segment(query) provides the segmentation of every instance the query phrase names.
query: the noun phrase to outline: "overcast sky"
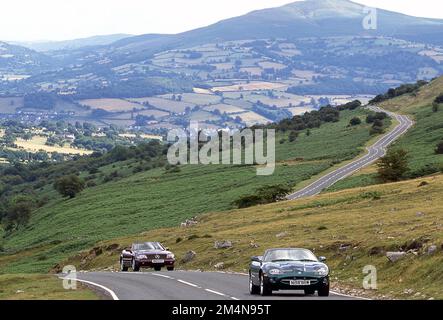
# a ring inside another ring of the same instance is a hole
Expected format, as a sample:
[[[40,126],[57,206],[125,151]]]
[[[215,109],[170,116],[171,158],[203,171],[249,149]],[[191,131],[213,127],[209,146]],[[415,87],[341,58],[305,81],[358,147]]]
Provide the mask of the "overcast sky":
[[[244,14],[250,11],[270,7],[278,6],[295,1],[281,0],[5,0],[0,5],[0,39],[6,41],[64,40],[104,34],[123,33],[135,34],[154,33],[176,33],[208,25],[223,19]],[[439,18],[443,18],[443,0],[355,0],[354,2],[417,16]]]

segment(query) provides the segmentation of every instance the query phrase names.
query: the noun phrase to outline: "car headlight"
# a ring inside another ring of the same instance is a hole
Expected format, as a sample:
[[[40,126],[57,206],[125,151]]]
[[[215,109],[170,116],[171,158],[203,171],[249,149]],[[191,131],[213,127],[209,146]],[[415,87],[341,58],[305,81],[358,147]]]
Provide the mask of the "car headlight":
[[[167,255],[167,259],[174,259],[175,257],[175,255],[171,253],[170,253],[168,254]]]
[[[279,275],[283,273],[281,270],[277,269],[272,269],[267,272],[271,275]]]
[[[145,255],[137,255],[137,259],[143,260],[141,259],[147,259],[147,256]]]
[[[320,276],[327,276],[329,274],[329,270],[328,267],[324,266],[325,267],[321,267],[315,270],[316,274],[318,274]]]

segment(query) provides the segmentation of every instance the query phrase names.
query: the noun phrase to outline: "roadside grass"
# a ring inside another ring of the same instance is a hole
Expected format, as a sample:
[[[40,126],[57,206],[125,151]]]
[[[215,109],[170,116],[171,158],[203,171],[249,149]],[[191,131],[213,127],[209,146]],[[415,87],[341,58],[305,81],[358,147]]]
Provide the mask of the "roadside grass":
[[[62,199],[49,187],[42,190],[50,199],[47,205],[37,210],[32,216],[27,226],[5,238],[3,246],[8,254],[30,250],[32,254],[23,256],[19,255],[12,260],[7,260],[7,255],[0,256],[0,273],[31,272],[46,272],[62,259],[99,241],[137,233],[148,230],[173,226],[189,218],[210,212],[234,209],[232,202],[242,196],[253,193],[260,186],[272,184],[287,184],[294,186],[326,170],[336,163],[350,159],[359,154],[360,150],[370,138],[368,125],[348,127],[349,120],[356,115],[364,117],[367,111],[363,110],[344,111],[339,122],[325,124],[317,129],[312,129],[310,137],[302,133],[295,142],[286,142],[276,145],[277,163],[275,173],[270,176],[256,176],[256,166],[193,165],[181,166],[179,172],[168,173],[162,168],[158,168],[136,174],[132,174],[131,163],[124,162],[100,168],[97,179],[116,171],[122,175],[109,182],[88,188],[75,198],[67,200]],[[87,173],[82,173],[81,177],[86,177]]]
[[[160,241],[176,253],[179,269],[213,271],[217,263],[224,262],[224,271],[247,272],[249,257],[263,254],[265,249],[275,247],[304,247],[328,258],[333,288],[346,288],[355,294],[379,298],[422,299],[443,299],[443,231],[442,221],[443,215],[443,175],[414,180],[342,191],[294,201],[287,201],[240,210],[207,214],[199,218],[196,226],[185,228],[178,227],[146,231],[137,235],[109,240],[95,245],[96,249],[84,251],[66,260],[61,264],[75,264],[79,269],[92,270],[111,268],[118,270],[119,250],[137,241]],[[378,290],[363,290],[362,285],[364,277],[363,268],[370,264],[377,268]],[[408,253],[404,259],[393,263],[386,258],[385,252],[404,250],[407,246],[419,248],[415,253]],[[227,249],[215,249],[214,241],[231,240],[234,247]],[[190,249],[196,253],[195,260],[185,264],[180,260]],[[437,245],[437,251],[433,254],[428,254],[430,245]],[[419,186],[422,181],[428,182],[426,186]]]
[[[52,275],[34,274],[15,274],[13,275],[8,274],[4,275],[0,275],[0,300],[96,300],[100,298],[91,290],[77,283],[77,290],[67,290],[63,288],[62,283],[63,281]]]

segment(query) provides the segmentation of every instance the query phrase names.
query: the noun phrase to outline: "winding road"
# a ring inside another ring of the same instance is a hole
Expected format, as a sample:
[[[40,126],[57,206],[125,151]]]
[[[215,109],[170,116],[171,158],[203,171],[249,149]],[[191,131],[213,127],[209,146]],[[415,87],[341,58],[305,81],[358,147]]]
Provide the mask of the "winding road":
[[[262,297],[258,295],[250,295],[248,291],[248,275],[242,274],[211,272],[173,271],[175,272],[89,272],[76,274],[78,281],[105,292],[115,300],[243,300],[254,300],[287,299],[291,300],[310,299],[338,300],[359,298],[343,295],[332,291],[329,297],[305,296],[303,292],[283,291],[275,292],[273,296],[267,297]],[[288,200],[292,200],[315,195],[342,179],[371,164],[386,154],[386,148],[408,130],[415,123],[406,116],[388,112],[377,107],[370,106],[369,109],[380,112],[385,112],[391,117],[397,120],[399,124],[391,131],[383,136],[368,148],[367,154],[323,176],[308,186],[288,196]]]
[[[284,299],[295,300],[317,299],[324,300],[348,300],[357,298],[337,293],[331,292],[329,297],[305,296],[303,292],[293,291],[282,291],[274,292],[272,296],[264,297],[257,295],[250,295],[248,291],[248,278],[247,274],[212,272],[186,271],[166,272],[96,272],[78,273],[77,278],[79,282],[83,282],[88,285],[91,285],[104,291],[115,300],[228,300],[232,301],[243,300],[280,300]]]
[[[410,129],[415,124],[409,117],[390,112],[375,106],[369,106],[368,109],[378,112],[385,112],[391,117],[397,120],[399,124],[391,131],[383,136],[372,145],[366,149],[369,151],[363,156],[323,176],[308,186],[294,193],[287,196],[288,201],[316,195],[343,179],[351,175],[357,171],[365,167],[370,165],[385,155],[387,147]]]

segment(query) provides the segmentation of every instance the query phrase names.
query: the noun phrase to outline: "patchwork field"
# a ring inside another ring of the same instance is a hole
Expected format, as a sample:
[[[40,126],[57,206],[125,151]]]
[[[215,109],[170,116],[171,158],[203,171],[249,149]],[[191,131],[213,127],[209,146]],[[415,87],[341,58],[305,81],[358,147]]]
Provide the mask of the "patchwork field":
[[[211,91],[215,92],[218,91],[222,92],[239,91],[243,91],[264,90],[268,90],[281,89],[287,87],[287,85],[282,83],[266,82],[249,82],[251,83],[238,84],[227,86],[225,86],[213,87]]]
[[[56,152],[62,154],[83,155],[87,155],[92,154],[92,151],[88,150],[79,149],[71,147],[49,146],[45,144],[48,138],[40,136],[35,136],[30,140],[26,140],[19,138],[15,141],[15,143],[19,149],[25,150],[29,152],[37,152],[41,150],[46,151],[44,152],[52,153]]]
[[[270,120],[252,111],[248,111],[248,112],[241,113],[236,116],[240,117],[247,125],[261,124],[265,124],[271,122]]]
[[[228,114],[235,113],[244,112],[245,110],[236,106],[231,105],[227,104],[213,104],[215,105],[211,105],[204,108],[205,110],[212,111],[218,110],[222,113],[226,113]]]
[[[186,108],[190,108],[192,109],[195,105],[196,104],[181,101],[177,101],[155,97],[148,97],[144,98],[132,98],[129,100],[134,101],[140,103],[148,103],[152,106],[159,109],[169,112],[176,113],[181,113],[185,112]]]
[[[195,105],[201,105],[199,106],[214,104],[218,103],[221,101],[221,97],[217,96],[213,94],[199,93],[183,93],[179,95],[182,97],[182,101],[188,103]],[[168,95],[159,96],[166,99],[172,99],[173,94],[166,94]]]
[[[134,109],[140,109],[144,107],[139,104],[131,102],[121,99],[87,99],[85,100],[80,100],[79,103],[83,105],[88,106],[92,109],[102,109],[106,111],[113,112],[119,112],[130,111]]]

